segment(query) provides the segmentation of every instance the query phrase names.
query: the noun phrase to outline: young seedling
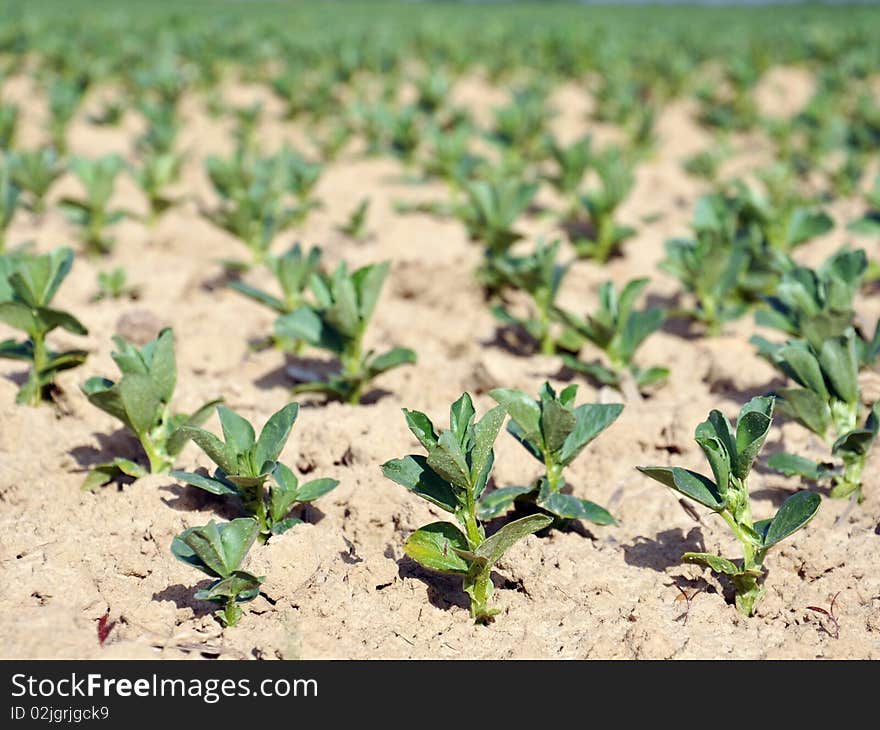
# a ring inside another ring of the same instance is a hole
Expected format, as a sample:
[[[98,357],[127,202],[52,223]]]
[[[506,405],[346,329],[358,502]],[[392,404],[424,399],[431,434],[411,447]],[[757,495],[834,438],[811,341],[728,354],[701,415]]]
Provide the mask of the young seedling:
[[[820,341],[790,340],[784,345],[764,349],[759,352],[782,373],[796,382],[799,387],[784,388],[777,391],[780,409],[787,415],[820,437],[830,447],[832,456],[840,460],[841,466],[812,461],[799,455],[777,453],[770,457],[767,465],[787,475],[798,475],[814,481],[830,479],[832,484],[831,497],[847,497],[853,495],[861,502],[864,497],[862,490],[862,474],[868,454],[880,428],[880,402],[875,403],[865,418],[858,381],[859,355],[854,331],[850,328],[842,335],[829,337]]]
[[[574,235],[572,242],[579,256],[593,259],[602,264],[618,251],[623,242],[635,234],[635,230],[631,227],[618,225],[614,219],[616,211],[629,194],[634,182],[632,163],[628,161],[619,149],[611,148],[594,158],[593,165],[599,179],[599,187],[589,191],[580,197],[581,208],[585,212],[591,228],[590,233],[584,237]]]
[[[0,150],[6,152],[11,149],[14,141],[19,118],[19,110],[16,105],[8,104],[0,104]]]
[[[538,344],[542,354],[552,355],[559,349],[579,345],[565,340],[564,334],[554,333],[552,316],[558,291],[570,265],[561,265],[557,263],[560,241],[555,241],[547,247],[540,241],[532,254],[520,258],[509,254],[496,258],[494,262],[498,281],[503,281],[505,285],[526,293],[531,300],[532,310],[530,317],[516,317],[504,303],[493,306],[492,313],[500,322],[522,329]]]
[[[523,182],[512,178],[506,178],[499,182],[480,180],[463,184],[467,201],[455,207],[454,213],[464,224],[471,238],[483,244],[485,248],[485,261],[477,276],[489,290],[494,290],[500,285],[493,269],[494,259],[505,254],[513,244],[523,236],[512,228],[516,221],[529,205],[537,191],[537,185]]]
[[[142,161],[140,167],[130,167],[132,176],[145,195],[149,206],[149,212],[147,221],[150,226],[154,226],[162,215],[177,202],[166,194],[165,190],[179,180],[184,157],[173,152],[166,153],[152,153],[145,156]]]
[[[851,223],[848,227],[851,232],[868,235],[880,236],[880,174],[878,174],[874,181],[873,188],[869,191],[865,193],[864,198],[868,208],[863,217]]]
[[[29,208],[38,215],[42,215],[45,211],[45,199],[49,190],[54,183],[64,172],[66,168],[54,148],[49,147],[35,150],[17,152],[9,156],[12,177],[18,187],[28,194],[29,199],[27,203]]]
[[[366,387],[377,376],[397,366],[416,363],[416,354],[411,349],[396,347],[381,355],[375,355],[373,350],[363,352],[363,339],[390,268],[389,262],[365,266],[349,274],[346,264],[342,262],[331,275],[312,275],[311,289],[317,304],[303,306],[277,319],[275,327],[275,336],[295,341],[302,340],[313,346],[334,353],[339,359],[340,371],[326,380],[303,382],[293,388],[293,394],[315,392],[353,404],[359,404]]]
[[[245,513],[256,519],[260,542],[265,542],[272,535],[279,535],[303,520],[289,515],[295,505],[314,501],[339,485],[336,479],[319,478],[301,485],[290,468],[277,460],[287,441],[299,411],[298,403],[290,403],[269,418],[258,438],[252,425],[244,418],[225,406],[218,406],[217,412],[221,422],[224,440],[203,429],[188,425],[181,428],[185,438],[193,440],[217,466],[211,476],[195,472],[173,471],[172,475],[189,485],[219,496],[230,497],[239,500]]]
[[[105,300],[118,300],[123,298],[136,299],[140,296],[140,290],[135,286],[128,285],[127,280],[127,271],[122,267],[117,267],[109,271],[97,273],[97,281],[98,291],[92,298],[93,303]]]
[[[557,395],[549,383],[544,383],[540,389],[537,402],[524,392],[514,389],[500,388],[490,391],[490,396],[502,406],[511,417],[506,430],[535,458],[544,465],[545,473],[529,486],[511,486],[494,490],[480,500],[478,512],[480,519],[487,520],[498,516],[515,502],[530,504],[542,512],[551,514],[561,526],[573,519],[583,519],[598,525],[615,524],[615,520],[606,509],[593,502],[562,492],[567,484],[564,471],[586,446],[617,419],[623,409],[622,404],[585,404],[574,407],[578,386],[570,385]]]
[[[116,335],[113,339],[117,349],[112,356],[122,375],[117,382],[101,377],[92,377],[83,384],[82,390],[92,404],[121,421],[138,440],[148,460],[148,468],[128,458],[120,457],[93,467],[86,478],[82,489],[93,490],[123,475],[137,479],[152,473],[167,473],[191,436],[183,427],[194,428],[204,423],[220,400],[207,403],[191,414],[172,413],[171,404],[177,380],[177,372],[173,331],[166,327],[156,339],[139,348]]]
[[[62,210],[70,221],[81,228],[81,239],[87,253],[94,255],[105,255],[111,252],[115,243],[114,239],[108,235],[106,229],[118,223],[129,214],[121,209],[110,209],[109,205],[113,192],[116,179],[124,164],[121,158],[115,155],[108,155],[94,160],[82,158],[73,158],[70,162],[70,169],[79,179],[86,193],[85,198],[64,198],[60,204]]]
[[[747,482],[748,476],[770,430],[774,406],[773,397],[757,397],[748,402],[740,411],[735,429],[721,411],[713,410],[708,419],[696,428],[695,438],[711,467],[714,479],[681,467],[637,467],[641,472],[715,512],[726,522],[742,547],[743,559],[738,563],[711,553],[685,552],[682,561],[702,565],[730,579],[735,590],[737,608],[746,616],[752,616],[764,592],[764,562],[769,549],[807,524],[819,509],[820,497],[816,494],[804,491],[789,496],[772,519],[753,521]]]
[[[599,309],[582,319],[558,307],[554,308],[554,316],[580,338],[591,343],[605,354],[608,365],[598,361],[583,363],[577,356],[566,353],[561,354],[565,364],[573,370],[584,374],[601,384],[616,388],[622,392],[636,390],[630,395],[638,395],[638,390],[665,380],[669,373],[668,368],[662,367],[641,368],[634,361],[635,353],[647,337],[661,328],[665,320],[665,313],[659,307],[651,307],[641,310],[634,309],[636,300],[650,281],[646,278],[629,281],[618,294],[612,282],[605,282],[599,289]]]
[[[238,518],[226,523],[217,524],[212,520],[207,525],[189,528],[173,539],[170,552],[179,560],[203,572],[216,580],[206,589],[197,591],[194,597],[198,600],[213,602],[222,606],[215,614],[224,626],[235,626],[243,614],[240,605],[257,597],[264,577],[240,570],[245,557],[259,534],[259,524],[253,518]]]
[[[16,329],[24,331],[28,338],[22,342],[11,340],[0,342],[0,357],[28,362],[31,366],[28,378],[18,392],[17,403],[35,406],[50,397],[56,374],[84,363],[88,353],[82,350],[55,352],[48,348],[45,337],[57,327],[78,335],[87,335],[87,329],[71,314],[51,307],[51,301],[72,267],[74,255],[70,248],[59,248],[48,254],[40,255],[17,253],[0,257],[0,320]]]
[[[565,199],[568,209],[568,216],[575,214],[578,206],[578,194],[583,180],[593,159],[592,140],[590,136],[586,136],[568,145],[561,145],[556,139],[552,139],[549,145],[550,154],[556,164],[556,170],[553,174],[547,175],[547,179],[558,193]]]
[[[856,344],[860,368],[871,366],[880,352],[880,322],[869,340],[855,325],[854,299],[863,281],[868,268],[868,262],[864,251],[843,249],[832,256],[816,270],[807,267],[795,266],[784,273],[774,296],[766,298],[769,308],[755,312],[755,323],[761,326],[777,329],[793,337],[819,344],[829,337],[843,335],[848,328],[853,327],[856,333]],[[778,346],[757,335],[749,340],[763,352],[770,352]]]
[[[487,538],[478,514],[478,503],[485,489],[494,464],[493,446],[505,417],[505,408],[497,406],[486,413],[480,421],[475,421],[475,410],[470,397],[466,392],[450,408],[450,429],[438,434],[429,418],[421,412],[404,410],[408,427],[427,451],[429,456],[411,455],[386,462],[381,468],[387,478],[453,515],[458,525],[445,521],[435,522],[418,529],[407,538],[403,548],[406,554],[428,570],[462,577],[464,590],[470,598],[470,615],[477,623],[488,624],[500,611],[489,606],[493,591],[491,569],[510,547],[524,537],[549,526],[553,520],[549,515],[535,514],[509,523]]]
[[[367,220],[367,216],[371,202],[369,198],[364,198],[360,202],[351,212],[346,222],[337,229],[343,234],[356,241],[361,242],[367,239],[369,235],[366,225]]]
[[[62,155],[67,152],[67,133],[70,123],[84,96],[87,84],[85,79],[71,79],[60,77],[52,82],[48,89],[50,118],[49,123],[49,131],[53,147]]]
[[[10,163],[0,160],[0,255],[5,249],[6,237],[6,233],[12,221],[19,203],[20,193],[18,186],[13,181],[10,172]]]

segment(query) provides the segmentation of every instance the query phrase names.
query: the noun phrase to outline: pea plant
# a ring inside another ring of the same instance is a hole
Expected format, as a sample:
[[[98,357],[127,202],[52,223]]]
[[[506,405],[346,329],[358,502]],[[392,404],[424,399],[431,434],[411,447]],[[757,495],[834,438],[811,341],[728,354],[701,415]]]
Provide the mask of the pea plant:
[[[869,235],[880,236],[880,174],[878,174],[874,181],[873,186],[864,196],[867,210],[862,217],[852,222],[847,228],[853,232],[865,235]]]
[[[500,610],[489,607],[494,588],[491,578],[491,569],[510,547],[524,537],[547,527],[553,522],[552,517],[542,514],[531,515],[508,523],[488,538],[479,517],[478,505],[491,474],[495,459],[493,446],[505,418],[505,408],[496,405],[477,422],[472,399],[466,392],[450,407],[450,428],[438,434],[432,422],[423,412],[403,410],[409,427],[429,456],[411,455],[389,461],[382,465],[383,474],[389,479],[452,515],[457,524],[446,521],[434,522],[418,529],[407,538],[403,549],[408,556],[429,570],[461,577],[464,590],[470,598],[470,614],[477,624],[490,623]]]
[[[173,471],[171,475],[187,484],[215,495],[237,500],[246,514],[255,519],[260,541],[265,542],[272,535],[280,535],[303,520],[289,514],[299,504],[311,502],[328,493],[338,485],[338,481],[330,478],[318,478],[301,485],[291,469],[277,460],[288,440],[299,411],[298,403],[290,403],[271,416],[258,437],[252,425],[240,415],[225,406],[218,406],[217,411],[223,431],[223,440],[206,430],[190,425],[182,426],[183,435],[197,444],[217,466],[210,476],[197,472]]]
[[[147,459],[148,467],[129,458],[119,457],[92,467],[83,484],[84,490],[93,490],[124,475],[137,479],[152,473],[167,473],[190,438],[184,427],[197,427],[204,423],[220,400],[212,400],[190,414],[177,414],[170,409],[177,381],[177,371],[174,336],[171,328],[165,328],[155,340],[139,348],[118,335],[113,338],[117,350],[111,356],[122,374],[118,381],[96,376],[89,379],[82,385],[82,391],[93,405],[119,420],[137,439]]]
[[[817,435],[830,447],[831,456],[839,460],[840,466],[811,460],[798,455],[779,453],[770,457],[767,465],[788,475],[798,475],[816,481],[831,479],[831,497],[854,496],[862,502],[862,473],[870,450],[878,434],[880,407],[876,403],[865,418],[858,380],[859,359],[855,333],[850,327],[844,334],[819,341],[789,340],[786,344],[763,350],[761,354],[799,387],[780,388],[777,392],[781,411]]]
[[[165,212],[175,205],[176,201],[167,194],[167,188],[179,181],[184,157],[174,152],[165,153],[150,153],[144,156],[139,166],[134,166],[130,168],[132,176],[146,197],[149,209],[147,221],[150,226],[154,226]]]
[[[711,411],[708,420],[697,426],[695,438],[711,467],[713,479],[684,467],[640,466],[639,471],[714,512],[724,520],[742,547],[743,557],[739,563],[711,553],[685,552],[682,561],[702,565],[729,579],[734,586],[736,607],[746,616],[754,615],[758,603],[765,592],[763,581],[765,574],[764,563],[768,550],[806,525],[816,513],[820,504],[820,496],[804,491],[789,496],[772,519],[753,520],[748,487],[748,476],[770,430],[775,400],[771,397],[757,397],[745,404],[740,411],[735,429],[727,418],[718,410]]]
[[[523,256],[504,255],[493,260],[498,282],[504,281],[505,286],[526,293],[530,300],[530,311],[528,316],[516,316],[510,306],[503,302],[493,305],[492,314],[503,324],[513,326],[523,331],[537,343],[542,354],[550,355],[556,353],[558,348],[565,348],[564,333],[554,332],[553,313],[560,286],[570,266],[557,263],[560,241],[555,241],[549,245],[539,242],[531,254]]]
[[[586,136],[568,145],[561,144],[555,138],[551,139],[548,145],[550,156],[555,164],[555,170],[546,176],[553,187],[565,200],[568,208],[568,216],[576,215],[579,205],[578,193],[593,159],[592,140],[590,136]]]
[[[293,393],[322,393],[330,397],[353,404],[359,404],[365,389],[376,376],[402,365],[416,363],[416,354],[411,349],[396,347],[380,355],[371,350],[364,352],[363,341],[391,265],[387,262],[366,266],[349,273],[347,266],[342,261],[331,275],[312,275],[311,288],[316,304],[306,304],[278,319],[275,326],[275,336],[294,341],[304,341],[310,345],[333,353],[339,359],[339,371],[326,379],[301,382],[294,386]]]
[[[108,155],[94,160],[76,157],[71,159],[69,165],[71,170],[79,179],[85,191],[85,197],[81,198],[65,197],[60,204],[61,209],[70,222],[80,227],[80,238],[87,253],[91,255],[108,255],[114,248],[115,240],[108,235],[107,228],[118,223],[129,215],[126,211],[109,207],[116,179],[124,164],[121,158],[115,155]]]
[[[8,162],[0,161],[0,254],[5,250],[6,238],[6,233],[12,221],[19,204],[20,195],[20,191],[18,187],[13,181],[10,172],[10,166]]]
[[[112,270],[97,272],[96,278],[98,290],[91,299],[94,303],[105,300],[136,299],[141,295],[139,288],[128,283],[128,277],[126,269],[122,267],[116,267]]]
[[[592,164],[598,176],[599,185],[580,196],[581,216],[585,215],[590,227],[585,234],[581,235],[582,226],[575,225],[570,228],[576,233],[572,238],[572,243],[579,256],[593,259],[600,263],[605,263],[618,251],[623,242],[635,234],[635,228],[619,225],[615,220],[615,214],[630,192],[634,183],[633,165],[618,148],[609,148],[594,158]]]
[[[351,212],[348,217],[345,223],[341,225],[338,229],[341,233],[355,241],[362,242],[366,240],[369,236],[367,228],[367,216],[371,202],[369,198],[363,198]]]
[[[238,518],[229,522],[217,524],[212,520],[207,525],[188,528],[174,538],[171,545],[171,552],[178,560],[199,570],[215,580],[206,588],[193,594],[197,600],[208,601],[219,605],[216,615],[224,626],[236,626],[242,615],[241,604],[252,600],[257,597],[264,578],[241,569],[247,554],[259,534],[259,524],[254,518]]]
[[[596,312],[581,318],[559,307],[554,308],[554,315],[576,335],[604,352],[607,364],[597,361],[586,363],[570,353],[562,353],[563,360],[568,367],[575,371],[586,375],[600,384],[610,386],[637,396],[638,390],[662,382],[669,374],[668,368],[656,367],[643,368],[635,363],[634,358],[636,352],[646,338],[661,328],[665,320],[665,315],[662,309],[653,306],[639,311],[635,309],[636,300],[650,281],[646,278],[630,280],[619,293],[611,281],[603,283],[599,290],[599,307]]]
[[[578,386],[570,385],[557,394],[547,381],[540,388],[537,401],[519,389],[500,388],[490,391],[490,396],[504,408],[510,417],[506,429],[528,452],[544,466],[544,474],[528,486],[509,486],[496,489],[480,499],[478,512],[480,519],[487,520],[499,516],[514,503],[526,505],[553,516],[556,524],[562,526],[572,519],[583,519],[598,525],[616,524],[608,510],[593,502],[562,491],[568,486],[564,471],[594,439],[617,419],[623,409],[622,404],[584,404],[574,407]]]
[[[9,156],[9,163],[11,170],[12,178],[17,186],[27,195],[27,207],[38,215],[42,215],[45,211],[46,206],[45,201],[48,191],[58,178],[65,172],[66,166],[52,146],[28,151],[17,151]]]
[[[0,357],[30,363],[28,378],[20,388],[17,398],[17,403],[35,406],[49,398],[54,388],[57,373],[82,365],[88,354],[82,350],[54,351],[49,348],[45,337],[55,329],[60,328],[76,335],[88,335],[86,327],[72,314],[52,307],[51,303],[61,284],[72,268],[74,256],[71,249],[62,247],[43,255],[30,254],[19,252],[0,257],[0,320],[28,335],[25,341],[6,340],[0,343]]]

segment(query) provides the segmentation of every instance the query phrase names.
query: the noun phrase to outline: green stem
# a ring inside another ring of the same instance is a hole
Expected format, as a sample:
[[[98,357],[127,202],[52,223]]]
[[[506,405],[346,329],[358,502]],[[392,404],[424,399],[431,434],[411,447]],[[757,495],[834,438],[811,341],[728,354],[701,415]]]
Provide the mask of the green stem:
[[[866,456],[853,458],[848,460],[844,458],[844,469],[843,473],[840,477],[835,479],[834,485],[829,495],[834,498],[845,498],[855,494],[859,503],[863,502],[864,498],[861,476],[865,464]]]
[[[222,620],[225,625],[231,627],[236,625],[241,616],[241,610],[233,596],[229,596],[222,612]]]
[[[360,332],[352,341],[340,358],[343,377],[349,382],[353,384],[347,399],[348,404],[356,405],[360,403],[365,383],[362,356],[362,344],[363,332]]]
[[[43,388],[41,382],[41,374],[48,364],[48,353],[45,341],[45,333],[40,332],[33,335],[32,339],[33,351],[33,365],[29,377],[27,385],[29,399],[28,400],[28,405],[37,406],[41,403],[43,394]]]

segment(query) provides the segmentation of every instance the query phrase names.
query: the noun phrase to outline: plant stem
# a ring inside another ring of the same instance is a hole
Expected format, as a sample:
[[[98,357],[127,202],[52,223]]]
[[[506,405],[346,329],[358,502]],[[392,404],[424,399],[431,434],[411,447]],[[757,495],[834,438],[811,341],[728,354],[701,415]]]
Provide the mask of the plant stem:
[[[865,464],[865,456],[848,459],[844,459],[844,471],[840,478],[835,479],[834,485],[829,495],[834,498],[845,498],[855,494],[859,503],[863,502],[864,496],[862,489],[861,475]]]
[[[222,619],[224,624],[230,627],[236,625],[241,615],[241,610],[237,604],[234,596],[229,596],[222,612]]]
[[[33,366],[29,376],[27,387],[29,396],[28,405],[34,406],[38,406],[42,400],[41,372],[45,369],[48,363],[48,355],[45,340],[45,333],[39,332],[32,337],[33,353]]]

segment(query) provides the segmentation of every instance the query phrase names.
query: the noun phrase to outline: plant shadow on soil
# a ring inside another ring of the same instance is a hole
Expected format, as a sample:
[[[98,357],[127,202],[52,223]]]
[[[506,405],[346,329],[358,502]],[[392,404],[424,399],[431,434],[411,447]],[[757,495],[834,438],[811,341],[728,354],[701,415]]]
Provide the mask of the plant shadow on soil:
[[[143,451],[136,437],[124,428],[120,428],[110,433],[93,432],[92,436],[98,443],[98,448],[92,445],[78,446],[68,450],[70,455],[83,470],[87,470],[99,464],[108,462],[118,457],[127,458],[145,465]]]
[[[174,603],[177,609],[191,609],[194,618],[199,618],[210,615],[217,609],[216,605],[210,602],[197,600],[194,595],[197,591],[206,589],[214,582],[209,579],[204,579],[193,585],[174,584],[152,594],[152,600],[157,602],[170,601]]]
[[[299,380],[292,375],[291,370],[310,374],[314,380],[322,380],[339,372],[339,361],[316,358],[305,358],[286,355],[284,364],[259,377],[254,383],[260,390],[270,390],[278,388],[290,389],[299,382],[306,382],[305,378]],[[323,398],[321,393],[302,393],[295,396],[301,408],[314,408],[321,407],[333,398]],[[390,391],[379,388],[372,388],[363,395],[360,405],[373,405],[386,396],[393,395]]]
[[[672,567],[680,565],[682,554],[686,552],[705,552],[705,543],[701,527],[690,528],[686,536],[681,528],[670,529],[658,533],[653,539],[640,536],[634,538],[633,542],[627,545],[623,545],[624,559],[627,564],[636,567],[649,568],[661,573]]]

